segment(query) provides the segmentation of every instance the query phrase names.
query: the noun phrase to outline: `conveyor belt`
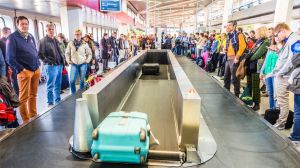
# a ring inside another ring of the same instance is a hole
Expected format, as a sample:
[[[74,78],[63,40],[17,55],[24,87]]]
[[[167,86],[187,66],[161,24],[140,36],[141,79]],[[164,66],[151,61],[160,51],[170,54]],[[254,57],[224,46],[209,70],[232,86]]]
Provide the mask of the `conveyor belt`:
[[[206,168],[266,168],[264,167],[273,168],[296,168],[300,167],[300,155],[294,148],[261,120],[259,116],[245,107],[241,106],[240,102],[233,96],[223,89],[210,77],[202,70],[193,63],[188,58],[177,57],[178,61],[197,90],[202,100],[202,107],[201,111],[210,130],[218,146],[216,155],[209,161],[200,166]]]
[[[300,155],[291,146],[264,123],[260,120],[259,116],[243,107],[239,103],[233,96],[229,95],[227,91],[223,90],[214,80],[194,64],[185,58],[178,58],[179,62],[202,98],[202,113],[218,145],[218,151],[213,159],[197,167],[212,168],[262,168],[266,167],[273,168],[295,168],[300,167]],[[0,143],[0,168],[51,168],[55,167],[64,168],[77,168],[88,167],[92,168],[101,167],[118,167],[122,168],[127,167],[138,167],[140,166],[108,164],[95,164],[90,161],[81,161],[74,159],[68,150],[68,141],[73,132],[73,127],[75,107],[75,96],[73,95],[51,110],[26,126],[20,129],[5,140]],[[130,109],[135,101],[129,97],[123,109]],[[169,117],[167,116],[150,116],[150,122],[156,117]],[[142,96],[134,90],[132,95]],[[138,90],[141,84],[137,84],[136,89]],[[156,131],[157,127],[152,125],[153,129]],[[159,137],[161,133],[157,133]],[[141,98],[145,100],[148,98]]]
[[[150,125],[153,132],[160,142],[160,145],[155,149],[161,150],[174,151],[178,151],[178,145],[175,126],[175,121],[174,117],[172,113],[172,106],[171,101],[172,93],[176,93],[176,80],[139,80],[134,88],[133,92],[131,94],[122,109],[122,111],[137,111],[144,112],[148,114],[149,120]]]

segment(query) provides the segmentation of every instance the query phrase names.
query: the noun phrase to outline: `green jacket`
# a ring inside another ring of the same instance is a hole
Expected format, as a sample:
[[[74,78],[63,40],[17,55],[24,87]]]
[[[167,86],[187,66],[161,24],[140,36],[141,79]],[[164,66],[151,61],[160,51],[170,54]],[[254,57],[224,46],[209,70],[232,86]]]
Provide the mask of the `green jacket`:
[[[270,41],[267,39],[265,39],[262,43],[258,48],[259,49],[256,49],[255,53],[251,56],[250,61],[258,60],[259,59],[264,58],[264,57],[267,52],[268,48],[266,48],[270,45]]]

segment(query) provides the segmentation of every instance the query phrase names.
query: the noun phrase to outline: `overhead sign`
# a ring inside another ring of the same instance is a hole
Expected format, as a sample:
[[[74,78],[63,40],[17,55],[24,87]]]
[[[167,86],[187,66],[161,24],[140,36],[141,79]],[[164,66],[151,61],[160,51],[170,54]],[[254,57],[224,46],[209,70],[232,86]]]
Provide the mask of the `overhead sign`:
[[[121,0],[100,0],[100,11],[113,12],[120,12],[121,10]]]

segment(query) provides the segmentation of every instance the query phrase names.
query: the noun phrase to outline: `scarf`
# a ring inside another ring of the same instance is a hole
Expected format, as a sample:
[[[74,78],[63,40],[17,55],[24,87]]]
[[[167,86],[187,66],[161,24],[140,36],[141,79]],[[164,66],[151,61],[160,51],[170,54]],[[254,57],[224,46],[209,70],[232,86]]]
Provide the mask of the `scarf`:
[[[78,40],[74,39],[74,45],[76,49],[76,52],[81,45],[82,43],[82,40],[76,41]]]

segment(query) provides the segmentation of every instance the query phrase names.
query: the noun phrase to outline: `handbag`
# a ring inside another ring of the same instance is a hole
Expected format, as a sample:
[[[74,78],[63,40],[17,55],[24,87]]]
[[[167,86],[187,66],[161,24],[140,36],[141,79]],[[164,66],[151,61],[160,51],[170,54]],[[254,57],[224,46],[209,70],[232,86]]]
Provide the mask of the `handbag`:
[[[244,79],[246,75],[246,67],[245,62],[246,64],[246,59],[243,59],[240,63],[237,69],[236,73],[236,77],[239,79]]]
[[[253,104],[253,100],[250,94],[250,90],[249,87],[245,87],[243,92],[241,96],[240,97],[240,98],[246,105],[251,106]]]

